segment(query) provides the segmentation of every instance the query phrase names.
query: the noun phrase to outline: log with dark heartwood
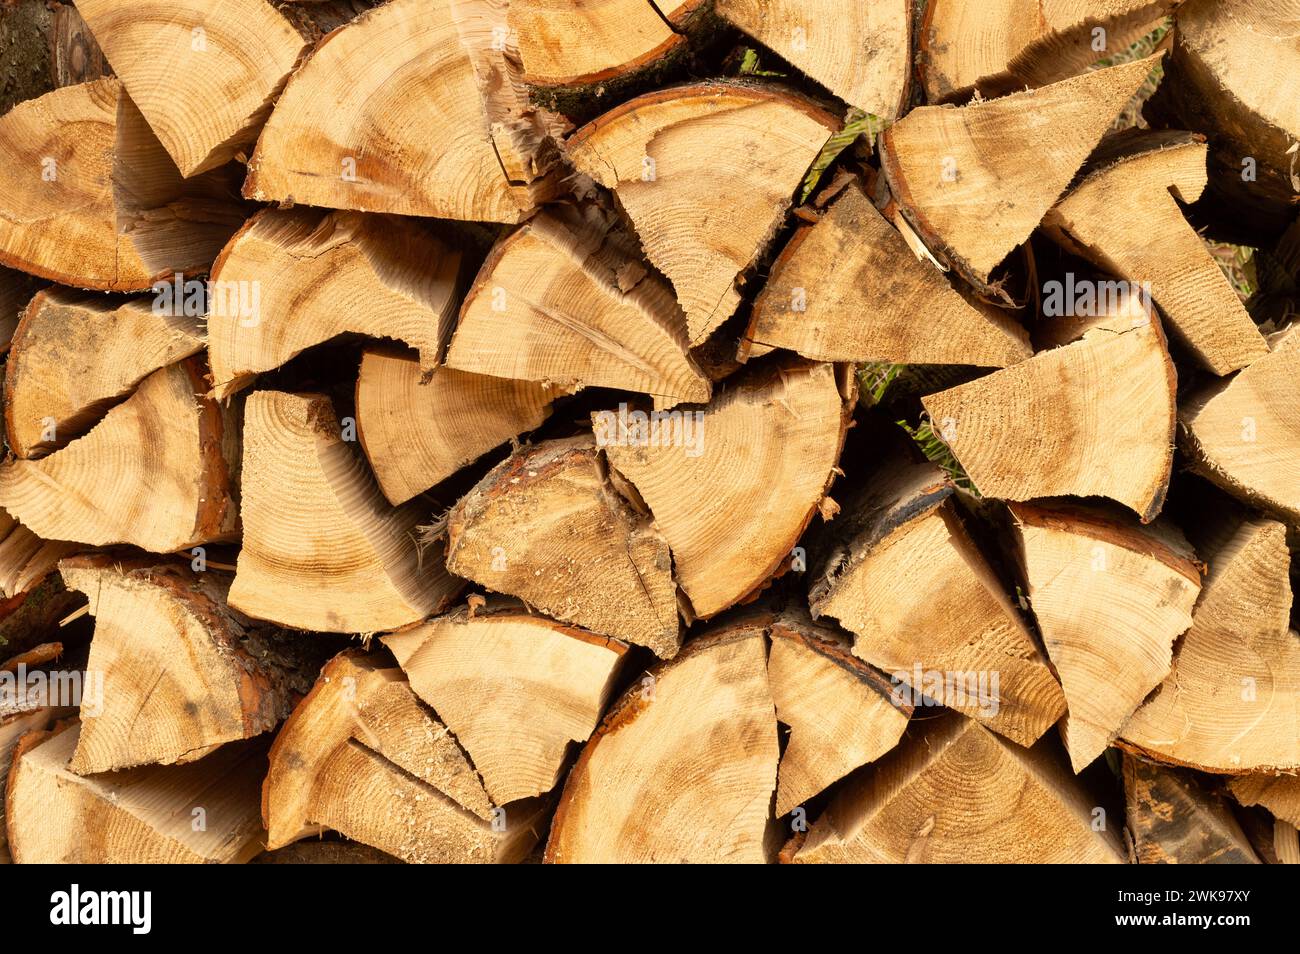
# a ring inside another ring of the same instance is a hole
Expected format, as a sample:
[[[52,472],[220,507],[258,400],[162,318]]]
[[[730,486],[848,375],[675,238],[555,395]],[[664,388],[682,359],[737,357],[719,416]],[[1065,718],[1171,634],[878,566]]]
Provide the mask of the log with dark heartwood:
[[[1300,295],[1300,4],[1295,0],[342,0],[10,0],[0,4],[0,343],[5,450],[0,480],[0,861],[23,863],[1300,863]]]

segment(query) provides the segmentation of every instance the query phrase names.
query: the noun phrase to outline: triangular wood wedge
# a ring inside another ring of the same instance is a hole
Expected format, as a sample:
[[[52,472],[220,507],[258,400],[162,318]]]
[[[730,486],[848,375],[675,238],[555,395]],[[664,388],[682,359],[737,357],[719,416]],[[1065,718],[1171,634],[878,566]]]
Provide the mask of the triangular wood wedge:
[[[1094,806],[1053,753],[1041,746],[1028,750],[1002,740],[966,718],[950,713],[919,721],[900,746],[874,766],[851,778],[815,824],[800,847],[789,846],[782,856],[798,863],[931,863],[1119,864],[1125,861],[1115,830],[1096,827]]]
[[[348,333],[399,340],[418,350],[423,372],[437,368],[454,323],[459,300],[462,252],[413,219],[311,209],[269,210],[252,218],[222,252],[212,270],[212,304],[208,320],[209,350],[216,396],[225,396],[247,385],[256,374],[274,369],[308,348]]]
[[[616,193],[620,205],[630,215],[648,258],[672,283],[685,313],[690,344],[699,344],[739,307],[736,279],[771,241],[798,185],[829,136],[840,127],[833,117],[792,92],[771,88],[717,82],[655,91],[623,104],[572,134],[566,148],[577,168]],[[744,182],[747,188],[735,190],[736,182]]]
[[[1037,741],[1065,712],[1065,698],[1033,636],[984,556],[974,543],[953,503],[954,487],[933,464],[887,460],[831,529],[835,536],[815,573],[809,599],[813,616],[831,616],[856,635],[853,653],[891,676],[899,698],[916,705],[948,705],[1025,746]]]
[[[510,41],[517,44],[524,82],[540,86],[582,86],[615,82],[685,48],[686,36],[676,31],[650,0],[601,0],[591,3],[557,5],[547,0],[511,0],[507,13]]]
[[[215,403],[200,397],[206,389],[195,358],[154,371],[127,400],[115,407],[85,435],[41,460],[14,460],[0,468],[0,505],[40,537],[97,545],[132,544],[153,552],[168,553],[199,543],[229,539],[236,529],[239,515],[230,497],[230,468],[223,455],[231,423]]]
[[[439,0],[395,0],[368,11],[323,40],[290,79],[262,133],[250,164],[244,195],[260,201],[286,201],[326,207],[478,221],[518,222],[555,191],[551,168],[558,154],[550,135],[558,130],[529,104],[514,56],[494,36],[501,26],[495,4]],[[437,134],[411,137],[409,130],[425,127],[436,116]]]
[[[76,707],[50,706],[43,703],[15,706],[14,711],[0,712],[0,864],[11,864],[13,860],[9,851],[4,816],[3,794],[7,786],[7,780],[14,760],[13,755],[22,738],[30,733],[46,731],[58,720],[76,715]]]
[[[515,596],[555,618],[652,649],[661,658],[674,656],[680,643],[678,612],[669,548],[660,532],[620,494],[609,480],[596,443],[589,435],[524,448],[493,469],[457,504],[448,517],[447,566],[451,573],[476,581],[491,590]]]
[[[1293,825],[1300,826],[1300,776],[1294,775],[1275,776],[1258,774],[1238,777],[1229,781],[1229,789],[1241,805],[1250,806],[1258,805],[1268,810],[1275,816]]]
[[[241,504],[244,532],[235,578],[229,594],[230,605],[251,616],[298,629],[341,632],[375,632],[411,624],[446,607],[461,587],[444,570],[438,546],[428,550],[422,562],[414,534],[425,513],[412,503],[396,509],[388,505],[358,452],[347,446],[328,397],[264,391],[250,395],[245,410]]]
[[[1260,862],[1225,799],[1190,772],[1156,765],[1127,754],[1122,758],[1128,831],[1132,834],[1137,864],[1256,864]]]
[[[991,271],[1018,245],[1027,239],[1062,193],[1125,104],[1146,79],[1160,57],[1153,56],[1064,80],[1045,87],[961,107],[931,106],[917,108],[881,135],[880,148],[882,168],[905,217],[930,250],[979,284],[988,283]]]
[[[1077,774],[1101,754],[1134,710],[1170,672],[1173,641],[1191,626],[1193,606],[1200,591],[1200,573],[1187,542],[1142,526],[1126,515],[1073,506],[1013,504],[1011,508],[1019,540],[1019,556],[1030,603],[1064,692],[1069,712],[1061,726],[1073,769]]]
[[[1084,72],[1092,62],[1124,53],[1132,43],[1153,29],[1178,0],[951,0],[933,0],[927,5],[918,36],[920,73],[930,101],[954,100],[977,89],[986,96],[997,96],[1030,86],[1036,87]]]
[[[775,620],[770,627],[769,680],[779,722],[790,727],[790,737],[779,766],[776,816],[783,816],[855,769],[877,759],[899,743],[914,707],[898,698],[888,678],[852,655],[850,640],[833,628],[812,622],[803,614],[789,614]]]
[[[616,702],[570,772],[552,826],[545,857],[551,863],[759,863],[772,861],[771,804],[777,781],[779,751],[776,719],[768,683],[764,621],[755,619],[725,623],[694,639],[677,658],[654,669]]]
[[[1048,496],[1105,496],[1126,505],[1147,523],[1160,513],[1173,462],[1176,376],[1158,319],[1133,303],[1133,308],[1091,321],[1079,340],[1039,353],[1027,360],[921,400],[932,421],[978,490],[989,497],[1021,501]]]
[[[1196,470],[1226,490],[1280,516],[1294,524],[1300,524],[1300,374],[1300,324],[1272,341],[1273,350],[1228,380],[1211,384],[1188,396],[1179,410],[1180,436]]]
[[[85,593],[96,624],[87,667],[111,687],[98,699],[82,699],[80,739],[70,769],[82,775],[148,764],[184,763],[200,759],[224,743],[251,737],[276,727],[311,686],[319,665],[275,629],[253,625],[229,611],[225,599],[229,580],[213,573],[195,573],[182,565],[98,555],[66,559],[58,567],[67,586]]]
[[[125,396],[152,372],[201,351],[205,347],[200,317],[157,307],[154,298],[136,298],[123,303],[102,296],[52,287],[35,295],[26,310],[12,342],[4,382],[6,436],[11,450],[20,458],[39,457],[84,432],[109,405]]]
[[[968,303],[930,262],[919,260],[896,229],[887,222],[857,184],[849,184],[816,224],[801,227],[782,251],[763,290],[754,305],[746,343],[789,349],[816,360],[918,364],[953,364],[1002,368],[1032,355],[1027,332],[1003,312],[991,306]]]
[[[424,492],[504,442],[541,425],[548,416],[557,390],[538,383],[471,373],[444,366],[429,375],[422,370],[418,358],[390,348],[369,348],[363,354],[356,392],[357,433],[384,495],[396,505]]]
[[[0,510],[0,596],[9,599],[28,592],[49,574],[63,557],[82,548],[80,544],[43,540],[4,511]]]
[[[537,841],[541,800],[494,808],[468,759],[447,727],[419,701],[401,670],[384,663],[381,657],[350,650],[329,661],[308,697],[297,707],[275,740],[263,792],[262,811],[268,834],[267,847],[273,849],[329,828],[411,863],[520,862]]]
[[[444,721],[474,763],[489,796],[499,805],[549,792],[559,782],[571,742],[584,743],[595,730],[619,676],[626,645],[510,607],[492,608],[485,612],[464,610],[382,638],[406,673],[415,692]]]
[[[157,278],[171,279],[173,273],[206,271],[221,246],[237,228],[245,213],[221,171],[187,182],[181,176],[116,79],[105,79],[61,88],[19,105],[0,119],[0,240],[0,263],[62,283],[97,290],[131,291],[149,289]]]
[[[1203,139],[1188,134],[1163,132],[1118,138],[1105,157],[1095,160],[1093,170],[1044,217],[1044,227],[1062,246],[1109,272],[1148,291],[1166,318],[1172,337],[1185,343],[1198,362],[1219,376],[1236,370],[1268,353],[1267,344],[1198,233],[1186,222],[1176,199],[1189,204],[1201,196],[1207,182],[1206,149]],[[1158,243],[1150,241],[1153,233],[1161,236]]]
[[[33,732],[20,741],[6,788],[8,838],[15,862],[22,864],[107,864],[244,863],[262,850],[263,833],[258,813],[258,788],[266,768],[265,745],[260,740],[231,744],[198,761],[176,766],[144,766],[117,773],[79,777],[68,769],[79,739],[75,721],[51,732]]]
[[[645,392],[655,397],[656,407],[709,400],[710,384],[688,353],[685,323],[669,286],[644,268],[633,237],[614,227],[614,219],[590,208],[586,213],[544,212],[498,243],[482,267],[462,307],[455,335],[448,352],[447,365],[461,370],[516,379],[552,383],[571,390],[590,385]]]
[[[718,0],[717,13],[740,28],[851,105],[885,120],[893,120],[904,106],[911,66],[911,5],[905,0],[875,0],[866,3],[855,0]]]
[[[206,0],[84,0],[77,7],[113,68],[183,175],[188,177],[220,166],[251,147],[275,97],[307,44],[300,34],[267,0],[225,0],[214,5]]]
[[[737,378],[703,410],[681,410],[681,419],[632,419],[632,413],[599,412],[592,416],[597,439],[617,473],[630,482],[653,514],[655,524],[672,551],[677,581],[698,617],[709,618],[762,588],[788,561],[791,551],[819,508],[828,519],[837,509],[828,496],[855,396],[843,392],[835,366],[794,360],[756,367]]]
[[[1292,596],[1288,575],[1290,561],[1284,525],[1272,520],[1250,519],[1243,522],[1216,551],[1203,553],[1209,572],[1189,630],[1177,647],[1172,671],[1153,697],[1134,713],[1121,732],[1122,739],[1150,757],[1203,770],[1230,774],[1300,769],[1300,634],[1289,628]]]

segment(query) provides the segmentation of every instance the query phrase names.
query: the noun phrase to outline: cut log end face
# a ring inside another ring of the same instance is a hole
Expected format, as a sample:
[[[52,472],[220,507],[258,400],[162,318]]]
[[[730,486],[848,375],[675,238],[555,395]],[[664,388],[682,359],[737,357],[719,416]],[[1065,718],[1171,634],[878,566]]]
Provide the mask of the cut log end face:
[[[509,40],[516,42],[525,82],[538,86],[585,86],[619,80],[655,64],[685,45],[686,37],[675,31],[651,0],[603,0],[599,3],[554,5],[543,0],[513,0],[508,9]],[[562,45],[553,41],[556,36],[566,37]]]

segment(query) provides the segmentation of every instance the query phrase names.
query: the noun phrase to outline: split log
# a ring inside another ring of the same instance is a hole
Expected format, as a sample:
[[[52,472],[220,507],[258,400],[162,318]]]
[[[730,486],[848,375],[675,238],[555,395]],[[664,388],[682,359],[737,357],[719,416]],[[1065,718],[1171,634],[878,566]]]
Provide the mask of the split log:
[[[252,146],[277,94],[307,45],[296,29],[266,0],[231,0],[214,5],[204,0],[146,0],[82,0],[76,5],[130,95],[183,175],[189,177],[221,166]]]
[[[275,849],[328,828],[408,862],[517,862],[536,844],[544,801],[535,800],[494,808],[468,759],[445,725],[420,703],[400,670],[353,650],[336,657],[327,664],[310,694],[298,706],[276,738],[263,791],[262,812],[268,834],[266,847]]]
[[[216,397],[224,397],[248,385],[258,373],[275,369],[309,348],[349,333],[399,340],[418,350],[424,373],[438,367],[454,322],[459,299],[462,252],[415,220],[308,209],[264,210],[247,223],[221,253],[212,269],[213,300],[208,320],[209,350]]]
[[[1203,552],[1210,569],[1190,627],[1177,649],[1171,673],[1149,701],[1135,712],[1120,733],[1123,740],[1142,754],[1158,760],[1226,774],[1293,770],[1300,767],[1300,635],[1289,628],[1292,594],[1288,578],[1289,562],[1285,526],[1275,521],[1248,518],[1216,550]]]
[[[287,864],[291,865],[312,864],[345,865],[372,864],[401,864],[401,860],[379,850],[358,842],[343,840],[321,841],[300,841],[272,851],[264,852],[251,860],[249,864]]]
[[[75,707],[49,705],[47,700],[40,704],[19,707],[0,716],[0,792],[4,792],[14,757],[14,753],[23,737],[30,733],[47,731],[56,720],[76,715]],[[4,820],[5,808],[4,799],[0,798],[0,864],[12,863]]]
[[[556,385],[570,391],[589,385],[645,392],[655,397],[656,407],[709,400],[710,384],[688,353],[685,322],[670,287],[642,265],[635,237],[616,227],[614,219],[591,207],[584,212],[544,212],[498,243],[482,267],[463,305],[446,364],[460,370]]]
[[[835,366],[794,360],[754,368],[735,380],[702,411],[685,411],[675,435],[672,420],[651,421],[644,427],[629,424],[610,411],[593,415],[597,438],[616,473],[629,482],[648,507],[673,556],[676,578],[696,617],[709,618],[764,588],[773,575],[788,567],[791,551],[817,511],[829,520],[838,508],[828,495],[856,396],[853,381],[841,386]]]
[[[1189,204],[1201,196],[1206,184],[1206,147],[1201,137],[1165,132],[1119,138],[1079,184],[1045,216],[1044,227],[1067,250],[1126,280],[1147,287],[1168,322],[1172,337],[1186,344],[1192,355],[1211,372],[1223,376],[1269,353],[1264,339],[1199,235],[1184,219],[1176,200]]]
[[[616,194],[619,204],[630,215],[648,258],[672,283],[686,316],[689,342],[697,346],[734,313],[740,302],[736,279],[765,249],[780,224],[797,186],[827,140],[841,125],[820,108],[790,92],[735,83],[712,82],[654,92],[622,104],[571,135],[566,148],[576,167]],[[747,183],[743,191],[732,188],[737,181]]]
[[[588,435],[522,449],[492,470],[448,514],[447,568],[451,573],[476,581],[490,590],[515,596],[560,620],[649,648],[664,659],[675,655],[681,641],[671,553],[663,535],[617,491],[608,478],[595,441]]]
[[[741,357],[754,345],[789,349],[816,360],[915,364],[957,364],[1002,368],[1032,355],[1027,332],[999,309],[963,298],[930,263],[917,258],[898,231],[888,223],[855,182],[848,185],[816,224],[801,227],[783,250],[754,306]],[[926,315],[923,324],[915,316]]]
[[[1294,825],[1280,819],[1274,819],[1274,839],[1273,846],[1278,863],[1287,864],[1300,864],[1300,833]]]
[[[80,544],[43,540],[4,511],[0,511],[0,595],[7,600],[28,592],[45,578],[63,557],[81,548]]]
[[[863,483],[864,489],[831,531],[834,538],[816,569],[808,600],[814,617],[830,616],[856,635],[853,654],[890,675],[901,698],[918,705],[948,705],[1026,747],[1037,740],[1065,713],[1065,699],[1044,655],[989,564],[966,529],[953,503],[954,487],[936,466],[888,459]]]
[[[52,7],[49,34],[50,65],[54,86],[58,87],[80,84],[113,74],[103,52],[78,9],[70,4],[56,3]]]
[[[302,644],[294,644],[273,628],[255,626],[233,614],[225,604],[229,581],[213,573],[194,573],[182,565],[98,555],[66,559],[59,566],[65,584],[86,594],[96,623],[87,666],[113,688],[100,700],[82,704],[80,737],[69,768],[79,776],[149,764],[187,763],[203,757],[228,742],[252,737],[276,727],[309,689],[316,672]]]
[[[1125,860],[1117,837],[1053,753],[1041,746],[1028,750],[1001,740],[972,721],[953,713],[921,721],[908,733],[901,746],[843,788],[809,832],[802,846],[782,853],[796,863],[1076,863],[1115,864]]]
[[[1294,383],[1300,379],[1300,330],[1294,328],[1273,338],[1272,351],[1226,381],[1214,382],[1189,396],[1178,410],[1183,445],[1198,472],[1227,491],[1282,517],[1292,524],[1300,524],[1300,399]]]
[[[201,398],[204,388],[199,364],[192,358],[151,373],[131,397],[108,412],[85,436],[40,460],[14,460],[0,468],[0,505],[40,537],[97,545],[132,544],[157,553],[173,552],[196,544],[232,538],[239,516],[230,496],[230,468],[223,454],[229,422],[215,403]]]
[[[911,67],[911,4],[905,0],[864,3],[844,0],[718,0],[717,14],[740,28],[851,105],[884,120],[892,120],[905,108]]]
[[[99,864],[244,863],[261,851],[263,834],[258,815],[257,789],[266,766],[264,743],[246,742],[225,746],[202,760],[179,766],[146,766],[107,775],[79,777],[68,770],[78,742],[79,728],[74,721],[47,733],[37,732],[25,736],[17,746],[6,792],[8,838],[15,862],[22,864]]]
[[[200,319],[175,309],[158,309],[155,301],[140,297],[121,303],[104,299],[102,295],[52,288],[37,294],[28,306],[12,342],[4,382],[6,436],[11,450],[23,460],[43,456],[85,432],[110,406],[129,394],[140,382],[154,372],[197,353],[205,347]]]
[[[929,106],[916,109],[883,133],[880,142],[881,165],[905,218],[929,249],[978,285],[988,285],[990,274],[1015,247],[1027,239],[1062,193],[1129,99],[1144,82],[1159,58],[1154,56],[989,101],[979,101],[960,108]]]
[[[418,359],[390,348],[367,348],[362,357],[356,392],[357,434],[382,491],[392,504],[401,504],[431,488],[505,442],[540,426],[549,415],[555,390],[538,383],[466,372],[442,366],[427,377]]]
[[[0,266],[0,354],[8,349],[23,313],[31,300],[43,284],[40,280],[15,270]]]
[[[544,859],[553,863],[613,863],[646,862],[752,863],[772,861],[775,851],[770,813],[779,759],[776,718],[768,685],[764,628],[759,620],[740,620],[719,626],[691,641],[675,659],[659,666],[616,701],[568,776],[553,823]]]
[[[1200,590],[1200,573],[1189,546],[1177,531],[1158,533],[1125,516],[1073,506],[1012,504],[1028,598],[1064,692],[1069,711],[1061,728],[1075,773],[1099,757],[1143,700],[1170,673],[1173,642],[1191,626],[1192,610]]]
[[[116,79],[104,79],[59,89],[15,107],[0,120],[0,219],[8,224],[0,233],[0,263],[61,283],[100,290],[131,291],[149,289],[157,277],[204,271],[244,217],[242,207],[232,200],[223,171],[191,181],[184,181]]]
[[[1260,864],[1247,837],[1220,794],[1210,790],[1191,773],[1155,765],[1126,754],[1123,763],[1128,825],[1139,864]]]
[[[914,706],[898,697],[887,678],[852,655],[850,640],[833,628],[813,622],[801,614],[789,614],[775,620],[769,630],[771,645],[767,669],[778,721],[790,728],[790,738],[780,760],[775,815],[783,816],[862,765],[875,761],[899,743]]]
[[[552,172],[558,153],[552,138],[560,132],[555,120],[529,106],[516,64],[505,45],[492,40],[505,14],[501,0],[393,0],[358,17],[320,43],[290,79],[262,133],[250,164],[244,193],[248,198],[346,209],[481,221],[518,222],[558,191]],[[438,135],[412,135],[411,130],[425,128],[431,116],[437,116]]]
[[[955,101],[976,91],[987,97],[1003,95],[1027,87],[1038,87],[1082,73],[1096,60],[1123,53],[1129,46],[1154,28],[1178,0],[1047,0],[933,0],[927,5],[919,39],[919,61],[922,80],[930,102]]]
[[[1291,775],[1279,776],[1257,774],[1236,777],[1230,780],[1228,787],[1239,803],[1245,806],[1261,806],[1278,818],[1293,825],[1300,826],[1300,776]]]
[[[1041,352],[1021,363],[922,399],[925,410],[976,487],[986,496],[1017,501],[1050,496],[1105,496],[1124,504],[1146,522],[1153,520],[1163,505],[1173,460],[1176,377],[1158,318],[1130,301],[1130,307],[1090,321],[1080,340]]]
[[[596,728],[618,678],[627,647],[622,643],[530,614],[507,605],[474,612],[464,610],[382,638],[408,676],[412,690],[436,712],[471,759],[493,804],[501,805],[550,792],[559,782],[571,742],[584,743]]]
[[[386,503],[360,455],[347,446],[328,397],[264,391],[249,396],[245,410],[241,488],[243,540],[229,597],[230,605],[247,615],[297,629],[337,632],[374,632],[406,626],[446,607],[461,586],[446,573],[437,548],[425,554],[423,568],[414,535],[423,515],[416,505],[393,508]]]
[[[26,590],[0,603],[0,656],[9,657],[24,653],[39,645],[60,639],[62,633],[62,623],[86,603],[80,594],[68,590],[57,573],[50,573]]]

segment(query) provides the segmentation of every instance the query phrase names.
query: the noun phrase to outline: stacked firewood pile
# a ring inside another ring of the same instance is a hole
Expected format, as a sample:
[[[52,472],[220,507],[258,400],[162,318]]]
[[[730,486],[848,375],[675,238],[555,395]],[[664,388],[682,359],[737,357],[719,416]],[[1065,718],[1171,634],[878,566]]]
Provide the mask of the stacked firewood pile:
[[[1300,16],[1298,0],[299,0],[6,0],[0,7],[0,325],[6,458],[0,466],[0,769],[6,850],[16,862],[404,861],[409,862],[1300,862],[1300,646],[1293,595],[1300,510]]]

